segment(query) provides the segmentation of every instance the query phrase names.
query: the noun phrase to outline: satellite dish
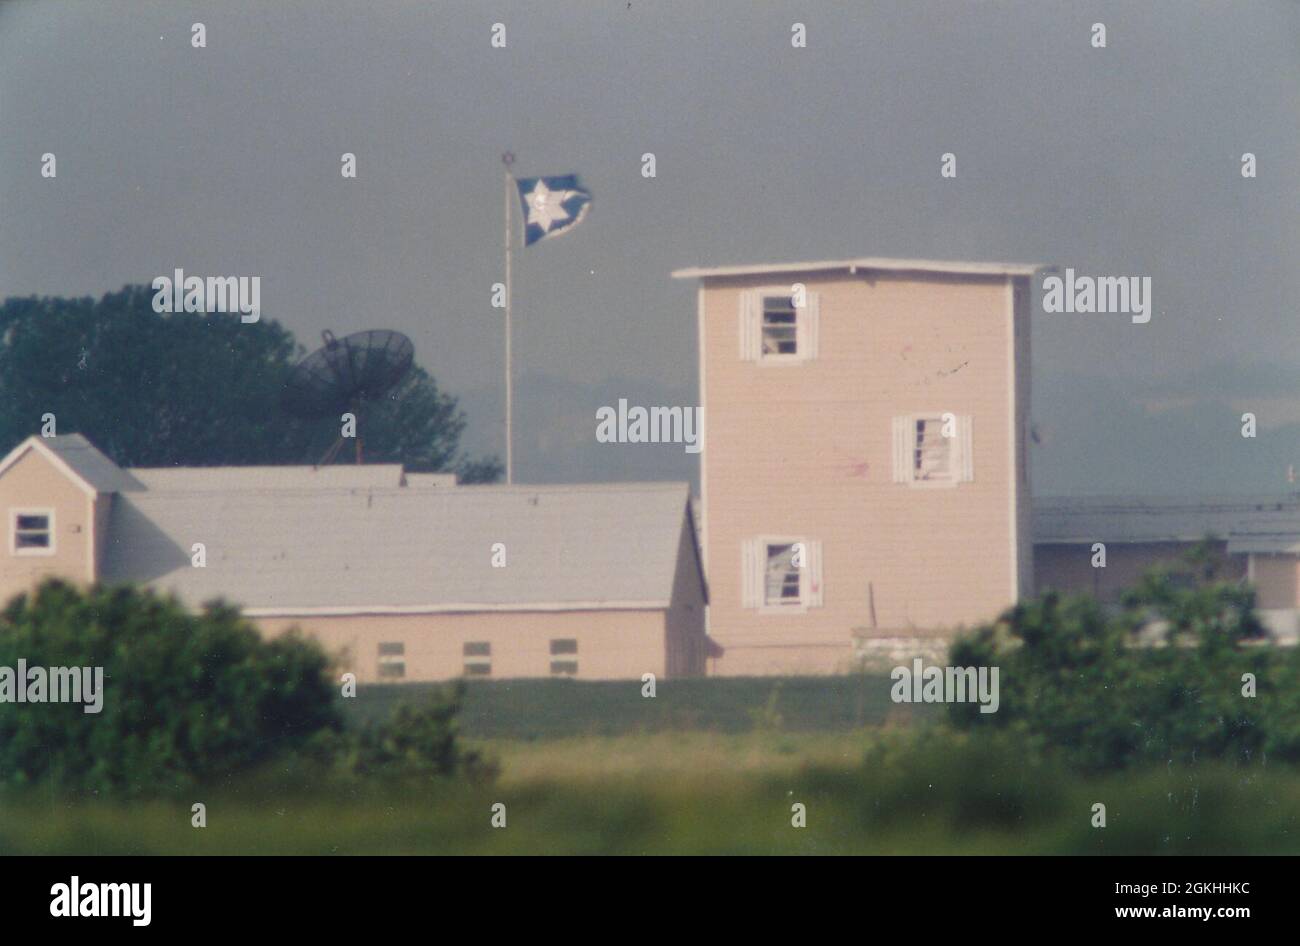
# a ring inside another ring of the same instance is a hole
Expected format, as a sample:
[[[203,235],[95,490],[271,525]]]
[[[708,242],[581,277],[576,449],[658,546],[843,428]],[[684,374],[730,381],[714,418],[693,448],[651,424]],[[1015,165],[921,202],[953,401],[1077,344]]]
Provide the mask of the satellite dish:
[[[306,418],[336,417],[347,410],[358,415],[364,401],[379,399],[401,381],[413,363],[414,348],[410,339],[400,333],[386,330],[373,330],[354,333],[340,340],[327,330],[322,333],[324,345],[306,357],[293,368],[282,392],[282,406],[290,413]],[[340,437],[317,465],[331,462],[342,446],[344,438]],[[356,438],[356,463],[362,461],[362,441],[359,432]]]

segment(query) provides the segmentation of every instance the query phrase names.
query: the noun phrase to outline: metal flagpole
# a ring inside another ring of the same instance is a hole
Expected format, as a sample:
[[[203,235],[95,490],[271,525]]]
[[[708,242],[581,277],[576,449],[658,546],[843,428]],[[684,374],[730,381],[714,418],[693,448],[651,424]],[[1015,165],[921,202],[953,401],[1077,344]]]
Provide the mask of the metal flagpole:
[[[511,296],[512,206],[516,189],[511,169],[514,159],[513,153],[507,152],[501,156],[505,169],[505,221],[504,240],[505,262],[505,413],[506,435],[506,466],[507,484],[513,484],[513,453],[512,414],[513,402]]]

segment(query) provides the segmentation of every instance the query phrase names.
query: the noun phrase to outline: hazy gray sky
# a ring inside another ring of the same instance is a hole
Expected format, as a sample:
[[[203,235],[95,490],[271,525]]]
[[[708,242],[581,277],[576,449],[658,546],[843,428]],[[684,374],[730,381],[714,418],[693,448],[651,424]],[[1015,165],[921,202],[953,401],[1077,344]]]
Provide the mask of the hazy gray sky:
[[[595,409],[622,396],[660,404],[696,403],[695,286],[668,278],[676,266],[880,255],[1047,262],[1084,273],[1152,276],[1155,314],[1147,326],[1121,315],[1036,315],[1033,336],[1034,490],[1039,493],[1283,491],[1287,463],[1300,463],[1300,4],[1289,2],[1050,3],[1046,2],[713,3],[615,2],[132,3],[38,0],[0,5],[0,295],[97,295],[180,268],[194,274],[261,275],[263,310],[314,348],[321,329],[397,328],[413,337],[419,359],[470,411],[470,447],[500,453],[501,314],[489,305],[490,285],[501,278],[502,150],[514,150],[520,175],[578,172],[596,197],[589,218],[571,234],[516,253],[517,471],[522,481],[694,476],[696,461],[677,446],[596,445]],[[1241,411],[1259,414],[1260,437],[1240,437]],[[358,180],[340,178],[341,153],[358,155]],[[58,179],[39,177],[41,153],[57,154]],[[957,179],[939,177],[941,153],[957,154]],[[508,49],[490,48],[491,24],[506,23]],[[808,48],[791,48],[791,23],[806,23]],[[1091,23],[1107,25],[1107,49],[1091,48]],[[1257,154],[1258,178],[1242,179],[1239,159]],[[193,22],[206,24],[207,49],[190,47]],[[658,177],[640,177],[642,153],[656,154]]]

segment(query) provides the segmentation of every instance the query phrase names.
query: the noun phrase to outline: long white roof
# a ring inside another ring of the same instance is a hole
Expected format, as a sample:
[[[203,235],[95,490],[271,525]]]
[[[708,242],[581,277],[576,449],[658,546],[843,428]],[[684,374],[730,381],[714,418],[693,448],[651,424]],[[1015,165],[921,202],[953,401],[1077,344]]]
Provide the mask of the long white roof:
[[[117,495],[108,526],[103,573],[104,581],[142,583],[177,594],[190,607],[221,596],[240,605],[251,616],[509,610],[663,609],[671,601],[679,553],[685,543],[694,556],[694,537],[687,528],[688,486],[684,483],[599,484],[555,486],[462,486],[443,489],[393,487],[293,488],[278,483],[262,489],[136,491]],[[204,543],[206,567],[191,567],[193,543]],[[504,545],[506,567],[493,567],[494,544]]]
[[[192,608],[219,597],[240,605],[250,616],[616,609],[661,610],[671,605],[681,555],[688,555],[704,592],[687,483],[617,483],[523,486],[457,485],[454,474],[406,473],[396,464],[278,467],[120,468],[77,433],[49,439],[30,437],[0,461],[0,476],[29,450],[41,451],[89,493],[111,496],[101,573],[102,581],[138,583],[173,593]],[[195,543],[204,545],[205,567],[192,566]],[[505,568],[493,565],[495,544],[504,546]]]

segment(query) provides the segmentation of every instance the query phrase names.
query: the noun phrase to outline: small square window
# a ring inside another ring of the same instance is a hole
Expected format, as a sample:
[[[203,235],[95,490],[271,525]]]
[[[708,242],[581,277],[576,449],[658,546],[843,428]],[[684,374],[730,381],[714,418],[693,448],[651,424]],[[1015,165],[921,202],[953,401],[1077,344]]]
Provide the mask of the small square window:
[[[463,656],[468,657],[491,657],[491,646],[490,642],[465,642],[463,645]]]
[[[490,661],[473,661],[464,663],[463,672],[465,676],[477,676],[479,677],[491,675],[491,665]]]
[[[578,662],[575,660],[553,660],[550,665],[550,669],[552,676],[575,676],[578,671]]]
[[[16,510],[11,513],[11,552],[16,555],[48,555],[54,553],[53,510]]]
[[[550,642],[550,652],[551,656],[560,655],[578,654],[578,643],[576,639],[552,639]]]
[[[378,652],[381,657],[388,656],[404,656],[404,642],[381,642],[378,646]]]

